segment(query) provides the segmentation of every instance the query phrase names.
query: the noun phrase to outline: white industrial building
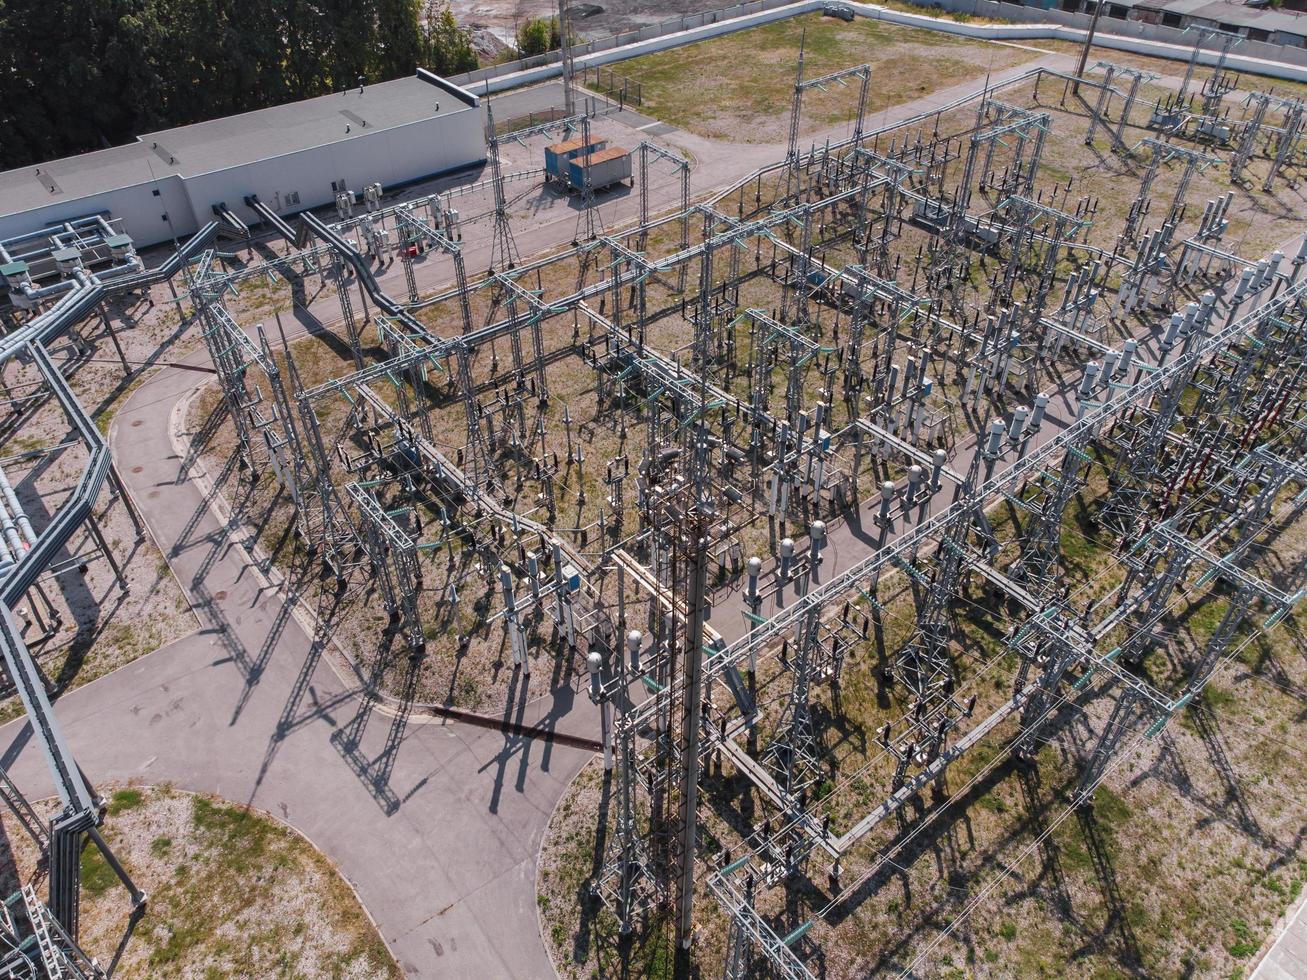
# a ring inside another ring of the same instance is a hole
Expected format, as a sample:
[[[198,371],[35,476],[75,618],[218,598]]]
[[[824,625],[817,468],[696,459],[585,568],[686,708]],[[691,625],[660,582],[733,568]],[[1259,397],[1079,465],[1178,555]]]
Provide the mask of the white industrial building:
[[[214,217],[214,207],[224,205],[241,220],[253,224],[261,219],[243,203],[251,194],[283,215],[334,202],[336,190],[358,190],[377,181],[387,188],[470,166],[485,160],[484,122],[478,96],[421,69],[415,76],[141,136],[129,144],[0,173],[0,241],[80,218],[103,214],[140,247],[187,236]]]

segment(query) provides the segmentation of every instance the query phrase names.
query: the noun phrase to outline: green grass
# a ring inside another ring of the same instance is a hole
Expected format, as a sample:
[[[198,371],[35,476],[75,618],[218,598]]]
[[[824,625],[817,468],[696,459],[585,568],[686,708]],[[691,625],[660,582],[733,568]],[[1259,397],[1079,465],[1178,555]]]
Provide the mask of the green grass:
[[[203,797],[179,794],[167,788],[125,787],[110,793],[104,835],[127,871],[150,898],[146,916],[126,950],[121,976],[169,977],[398,978],[401,972],[351,891],[327,860],[302,837],[261,812]],[[129,898],[97,846],[89,845],[80,856],[84,901],[81,918],[81,939],[91,955],[110,956],[120,937]]]
[[[1238,702],[1234,693],[1212,681],[1203,690],[1202,699],[1205,704],[1214,711],[1219,711],[1233,706]]]
[[[1227,950],[1231,956],[1237,959],[1247,958],[1257,952],[1260,947],[1260,942],[1256,939],[1247,923],[1239,918],[1231,922],[1230,927],[1235,936],[1235,941],[1228,946]]]
[[[116,875],[96,845],[88,843],[82,852],[80,860],[82,887],[85,892],[94,897],[105,894],[118,880]]]
[[[242,807],[212,802],[202,797],[195,797],[192,820],[210,848],[222,857],[218,860],[229,874],[240,875],[270,863],[279,868],[289,868],[293,863],[293,858],[278,844],[283,844],[287,832],[257,812]]]
[[[115,816],[139,807],[143,803],[144,795],[138,788],[125,788],[114,792],[110,798],[107,807],[108,815]]]
[[[1110,833],[1118,830],[1131,817],[1131,809],[1125,801],[1105,785],[1101,785],[1095,790],[1093,803],[1094,815],[1104,830]]]
[[[136,375],[97,415],[94,420],[97,428],[102,436],[108,437],[110,426],[116,413],[132,394],[145,380],[149,373],[146,369],[137,369]]]

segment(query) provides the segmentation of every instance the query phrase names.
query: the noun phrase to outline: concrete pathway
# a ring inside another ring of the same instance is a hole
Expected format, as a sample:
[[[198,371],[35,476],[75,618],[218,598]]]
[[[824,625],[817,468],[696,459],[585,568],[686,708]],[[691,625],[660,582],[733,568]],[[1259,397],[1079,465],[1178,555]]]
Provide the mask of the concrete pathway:
[[[1307,976],[1307,897],[1299,901],[1296,907],[1286,914],[1287,920],[1264,957],[1251,975],[1250,980],[1305,980]]]

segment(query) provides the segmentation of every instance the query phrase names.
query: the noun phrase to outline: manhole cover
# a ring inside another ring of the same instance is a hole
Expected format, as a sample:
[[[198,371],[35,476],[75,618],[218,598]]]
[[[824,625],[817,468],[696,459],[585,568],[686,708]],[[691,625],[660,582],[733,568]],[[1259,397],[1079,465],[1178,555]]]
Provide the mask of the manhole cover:
[[[143,470],[143,466],[138,465],[131,468],[131,473],[141,473]]]
[[[219,601],[224,600],[227,596],[227,592],[224,590],[214,593],[214,599]]]
[[[131,422],[131,427],[138,427],[142,425],[144,420],[142,419],[138,419]]]

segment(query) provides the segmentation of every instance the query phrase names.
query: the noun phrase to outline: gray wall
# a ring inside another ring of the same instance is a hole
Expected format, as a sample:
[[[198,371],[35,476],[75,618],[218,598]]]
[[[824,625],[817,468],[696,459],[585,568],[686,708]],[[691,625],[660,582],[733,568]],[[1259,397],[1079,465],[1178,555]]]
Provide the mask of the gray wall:
[[[70,218],[107,210],[140,248],[189,235],[212,218],[212,204],[223,202],[242,219],[253,224],[258,217],[242,203],[246,195],[257,194],[261,200],[286,214],[334,202],[332,182],[343,179],[355,192],[377,180],[387,187],[474,164],[485,159],[484,132],[481,109],[470,106],[432,118],[388,129],[372,130],[353,138],[213,172],[184,176],[178,175],[94,195],[65,200],[33,210],[0,217],[0,239],[16,236]],[[287,206],[283,200],[288,191],[300,193],[299,205]],[[171,225],[160,217],[167,212]]]
[[[577,59],[658,38],[755,14],[772,11],[788,6],[797,8],[772,19],[783,19],[809,9],[811,5],[800,0],[754,0],[749,2],[666,20],[639,29],[588,41],[573,47],[573,58]],[[553,65],[554,69],[541,77],[549,77],[558,73],[559,52],[551,53],[517,60],[450,77],[450,81],[466,87],[477,94],[484,94],[484,81]],[[717,33],[741,29],[740,25],[733,25]],[[753,26],[766,20],[756,20],[743,26]],[[635,53],[622,53],[621,58],[634,57]],[[714,35],[701,33],[700,38]],[[492,92],[500,89],[492,85]]]
[[[923,6],[1023,24],[1039,24],[1058,25],[1086,30],[1091,19],[1090,15],[1028,6],[1019,3],[997,2],[993,0],[931,0]],[[1098,34],[1114,38],[1152,41],[1181,48],[1182,52],[1174,52],[1173,56],[1187,57],[1193,46],[1195,36],[1180,29],[1130,20],[1124,20],[1103,16],[1099,22]],[[1277,62],[1307,67],[1307,48],[1244,39],[1232,52],[1231,59],[1246,62],[1250,59]],[[1148,50],[1149,54],[1166,56],[1166,52]],[[1214,61],[1216,52],[1205,52]]]
[[[347,187],[360,193],[364,185],[377,181],[388,187],[463,167],[485,159],[484,133],[481,110],[470,107],[436,117],[224,170],[186,178],[185,184],[197,222],[210,219],[212,204],[223,200],[241,218],[252,223],[258,219],[243,203],[244,195],[257,194],[262,202],[286,214],[334,202],[332,183],[343,179]],[[287,192],[299,192],[299,205],[286,205]]]
[[[993,40],[1059,39],[1082,42],[1091,16],[994,0],[933,0],[923,5],[922,15],[892,10],[873,4],[834,0],[852,8],[858,16],[953,34]],[[634,31],[590,41],[572,49],[578,67],[605,65],[820,9],[827,0],[757,0],[712,11],[675,18]],[[1158,57],[1187,60],[1193,45],[1193,35],[1176,28],[1101,17],[1096,42],[1100,46]],[[540,82],[560,75],[558,52],[462,74],[451,79],[482,95]],[[1307,48],[1244,40],[1226,60],[1232,69],[1307,82]],[[1006,22],[998,24],[971,23],[924,13],[929,8]],[[1213,65],[1219,56],[1215,50],[1203,50],[1198,63]]]
[[[159,180],[94,195],[62,200],[39,208],[0,217],[0,238],[9,238],[67,220],[101,212],[109,212],[113,218],[121,221],[122,230],[142,246],[168,240],[175,234],[180,239],[199,229],[180,175],[170,175]],[[162,218],[165,213],[171,221],[171,226]],[[157,198],[153,193],[156,188],[160,193]]]

